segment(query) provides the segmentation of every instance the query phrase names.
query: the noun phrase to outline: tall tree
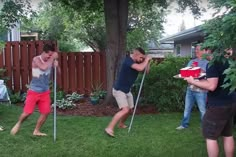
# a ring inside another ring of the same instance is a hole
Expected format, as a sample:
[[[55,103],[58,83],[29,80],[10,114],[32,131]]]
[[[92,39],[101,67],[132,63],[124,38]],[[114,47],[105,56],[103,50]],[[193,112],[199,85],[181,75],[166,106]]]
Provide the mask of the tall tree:
[[[86,0],[88,1],[80,0],[57,0],[55,1],[60,2],[70,7],[75,9],[79,12],[81,8],[86,8],[88,12],[100,8],[104,6],[103,10],[105,15],[106,33],[106,46],[107,70],[107,88],[108,92],[105,103],[110,102],[111,98],[111,91],[115,77],[117,73],[118,68],[122,59],[126,53],[126,39],[128,23],[128,18],[129,2],[134,2],[135,4],[136,0],[104,0],[103,2],[100,0]],[[177,0],[180,10],[184,10],[188,5],[194,14],[199,14],[200,10],[198,6],[199,1],[187,0]],[[151,7],[155,4],[165,7],[167,6],[167,1],[163,0],[141,0],[143,6],[147,6]]]
[[[26,19],[27,19],[28,15],[32,14],[34,13],[32,9],[31,10],[30,0],[9,0],[5,1],[1,0],[0,3],[1,4],[3,4],[1,9],[0,12],[0,36],[7,32],[10,29],[14,27],[15,27],[16,23],[20,23],[21,20]],[[1,51],[3,46],[4,48],[4,41],[0,41],[0,49]]]
[[[213,19],[209,21],[205,24],[203,28],[205,32],[206,36],[205,41],[203,46],[208,47],[214,49],[214,57],[212,61],[212,62],[219,61],[226,62],[224,61],[229,61],[230,65],[229,70],[228,68],[225,72],[226,76],[225,83],[224,87],[229,87],[231,91],[235,91],[236,87],[236,61],[235,63],[236,55],[236,1],[234,0],[210,0],[211,7],[217,10],[216,14],[223,9],[224,10],[223,14],[221,14],[217,16]],[[234,55],[227,58],[224,57],[227,52],[225,50],[229,48],[232,48],[234,53],[232,54]]]

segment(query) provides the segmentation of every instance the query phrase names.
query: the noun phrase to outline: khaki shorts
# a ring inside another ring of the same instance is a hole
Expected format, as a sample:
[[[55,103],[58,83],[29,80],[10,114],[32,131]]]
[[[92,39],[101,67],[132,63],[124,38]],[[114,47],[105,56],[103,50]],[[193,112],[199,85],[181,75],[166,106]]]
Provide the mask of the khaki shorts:
[[[127,94],[119,90],[115,90],[114,87],[112,91],[114,97],[115,97],[117,103],[120,109],[124,107],[129,107],[130,109],[134,107],[134,103],[133,96],[131,92],[127,93]]]

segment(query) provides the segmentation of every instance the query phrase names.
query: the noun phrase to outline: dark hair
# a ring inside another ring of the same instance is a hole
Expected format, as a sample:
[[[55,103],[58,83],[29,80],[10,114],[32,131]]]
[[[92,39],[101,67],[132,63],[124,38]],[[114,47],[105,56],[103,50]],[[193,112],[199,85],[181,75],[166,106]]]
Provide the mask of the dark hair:
[[[134,49],[138,51],[142,54],[145,55],[145,51],[140,47],[138,47],[136,48]]]
[[[43,50],[46,54],[47,53],[50,51],[55,51],[55,48],[53,44],[45,44],[43,48]]]

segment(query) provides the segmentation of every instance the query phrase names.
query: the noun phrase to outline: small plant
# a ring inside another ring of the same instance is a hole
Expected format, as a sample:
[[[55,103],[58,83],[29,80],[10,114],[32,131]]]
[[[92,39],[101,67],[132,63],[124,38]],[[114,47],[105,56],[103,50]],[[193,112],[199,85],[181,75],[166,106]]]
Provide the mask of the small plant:
[[[98,95],[95,93],[91,93],[90,96],[90,102],[94,105],[98,104],[99,100],[99,95]]]
[[[102,83],[100,84],[96,84],[92,86],[92,90],[93,92],[89,95],[94,95],[91,97],[99,97],[100,99],[104,99],[107,93],[106,91],[102,89]]]
[[[100,99],[104,99],[107,93],[107,91],[103,90],[102,89],[99,93],[99,97]]]
[[[65,95],[64,91],[57,91],[56,94],[56,99],[58,100],[62,100],[65,96]],[[51,99],[53,102],[54,98],[54,91],[52,90],[50,94]]]
[[[67,100],[75,102],[81,101],[79,100],[83,99],[84,95],[83,97],[83,94],[79,94],[75,92],[71,93],[73,94],[67,94],[66,96]]]
[[[72,101],[62,98],[64,99],[58,100],[57,99],[57,104],[56,104],[59,109],[64,109],[62,110],[68,109],[72,109],[76,107],[76,106]]]
[[[16,92],[18,93],[10,94],[10,99],[13,104],[17,103],[22,102],[21,92],[20,94],[20,92]]]

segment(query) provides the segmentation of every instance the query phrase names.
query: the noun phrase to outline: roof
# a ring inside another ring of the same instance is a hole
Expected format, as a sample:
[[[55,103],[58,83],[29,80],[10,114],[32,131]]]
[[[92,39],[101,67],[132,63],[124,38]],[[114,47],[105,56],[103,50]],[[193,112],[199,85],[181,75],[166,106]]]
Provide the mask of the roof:
[[[173,35],[165,37],[159,40],[162,44],[162,42],[171,41],[177,41],[184,40],[195,37],[204,36],[203,30],[202,29],[200,24],[199,26],[198,26],[188,29],[185,30]]]

